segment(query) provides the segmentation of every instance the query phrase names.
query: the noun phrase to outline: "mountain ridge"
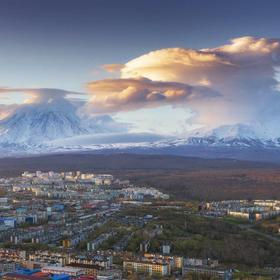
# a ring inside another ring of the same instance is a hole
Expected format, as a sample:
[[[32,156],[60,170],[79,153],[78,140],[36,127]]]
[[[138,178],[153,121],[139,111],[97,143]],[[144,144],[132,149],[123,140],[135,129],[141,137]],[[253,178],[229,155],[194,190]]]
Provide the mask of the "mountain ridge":
[[[10,116],[0,121],[0,155],[5,156],[19,156],[33,154],[47,154],[80,152],[97,153],[101,152],[112,153],[122,152],[150,154],[169,154],[209,158],[226,158],[249,159],[253,156],[254,161],[258,152],[271,156],[273,152],[280,153],[280,138],[270,138],[267,132],[256,129],[251,125],[245,124],[225,125],[209,130],[199,130],[191,132],[185,137],[179,138],[146,133],[134,133],[128,132],[128,125],[116,122],[109,116],[100,116],[83,118],[77,115],[75,106],[64,100],[60,102],[56,101],[42,104],[28,104],[18,109]],[[277,158],[273,155],[273,161]]]

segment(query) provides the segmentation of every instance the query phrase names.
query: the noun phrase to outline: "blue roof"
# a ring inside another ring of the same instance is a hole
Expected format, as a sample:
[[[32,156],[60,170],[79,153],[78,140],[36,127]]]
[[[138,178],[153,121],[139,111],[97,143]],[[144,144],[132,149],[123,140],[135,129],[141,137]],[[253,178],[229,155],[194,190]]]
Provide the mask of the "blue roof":
[[[59,211],[64,210],[65,206],[64,204],[55,204],[55,206],[54,204],[52,208],[55,210],[61,210]]]
[[[70,279],[70,275],[66,274],[55,274],[50,278],[53,280],[66,280]]]
[[[23,207],[19,207],[15,210],[18,211],[27,210],[27,207],[25,207],[21,206]]]
[[[20,268],[16,271],[16,273],[24,275],[31,275],[33,274],[42,271],[39,269],[32,269],[34,270],[30,269]]]
[[[16,221],[16,218],[10,217],[0,217],[0,221]]]

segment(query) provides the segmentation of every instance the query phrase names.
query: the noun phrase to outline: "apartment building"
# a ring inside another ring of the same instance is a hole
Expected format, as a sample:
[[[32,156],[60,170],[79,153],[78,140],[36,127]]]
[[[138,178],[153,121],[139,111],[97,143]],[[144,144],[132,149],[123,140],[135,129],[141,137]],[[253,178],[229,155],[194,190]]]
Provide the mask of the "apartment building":
[[[123,264],[123,268],[126,272],[131,273],[136,272],[142,273],[146,273],[152,276],[153,275],[162,276],[166,276],[170,275],[171,269],[170,264],[167,262],[163,261],[159,262],[155,262],[151,261],[152,262],[144,261],[124,261]]]

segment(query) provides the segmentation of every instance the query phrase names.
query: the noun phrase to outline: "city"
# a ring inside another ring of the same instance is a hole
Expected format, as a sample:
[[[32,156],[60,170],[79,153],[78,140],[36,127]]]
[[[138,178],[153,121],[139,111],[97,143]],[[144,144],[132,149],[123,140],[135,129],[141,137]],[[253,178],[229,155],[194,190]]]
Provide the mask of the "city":
[[[139,187],[126,180],[121,180],[110,174],[86,173],[69,171],[57,173],[52,171],[46,172],[37,171],[33,173],[25,170],[20,177],[4,178],[0,179],[0,245],[0,271],[3,279],[89,279],[130,279],[133,275],[168,278],[172,276],[178,279],[186,279],[191,275],[199,275],[223,279],[231,279],[240,272],[238,262],[229,264],[220,259],[197,257],[197,254],[188,250],[190,255],[186,254],[176,248],[176,232],[169,223],[167,215],[174,219],[174,228],[177,224],[177,212],[184,216],[181,226],[189,236],[201,216],[207,220],[216,219],[223,219],[229,224],[233,222],[245,230],[253,230],[260,234],[267,235],[280,241],[280,225],[275,234],[255,229],[256,223],[280,216],[280,200],[260,200],[248,201],[244,200],[204,202],[181,202],[171,199],[170,196],[152,187]],[[265,266],[253,272],[260,276],[279,275],[280,271]],[[171,230],[174,239],[170,238],[166,233]]]
[[[280,280],[280,0],[67,0],[0,0],[0,280],[233,280]]]

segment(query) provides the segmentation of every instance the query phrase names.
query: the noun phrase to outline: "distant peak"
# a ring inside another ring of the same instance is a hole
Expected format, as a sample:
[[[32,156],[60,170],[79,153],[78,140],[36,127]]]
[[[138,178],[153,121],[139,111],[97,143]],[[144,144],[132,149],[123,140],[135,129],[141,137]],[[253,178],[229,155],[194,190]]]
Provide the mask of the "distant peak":
[[[252,125],[241,123],[236,123],[238,124],[228,125],[224,125],[211,129],[199,129],[190,133],[187,137],[210,137],[218,139],[224,139],[228,140],[233,139],[268,139],[266,140],[273,138],[266,130],[264,127],[261,127],[256,125]]]

